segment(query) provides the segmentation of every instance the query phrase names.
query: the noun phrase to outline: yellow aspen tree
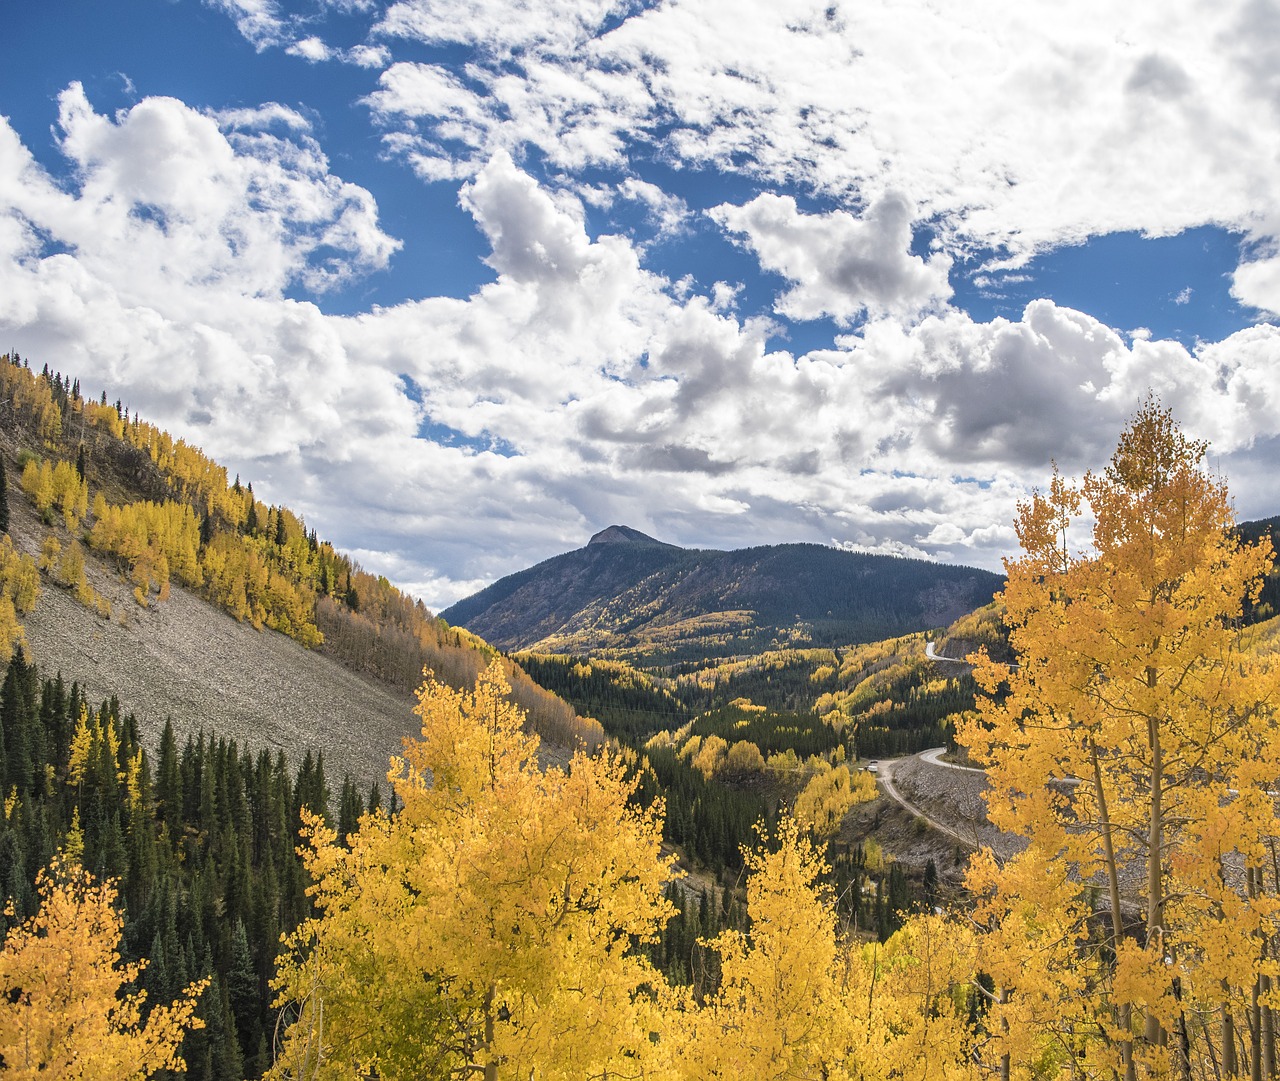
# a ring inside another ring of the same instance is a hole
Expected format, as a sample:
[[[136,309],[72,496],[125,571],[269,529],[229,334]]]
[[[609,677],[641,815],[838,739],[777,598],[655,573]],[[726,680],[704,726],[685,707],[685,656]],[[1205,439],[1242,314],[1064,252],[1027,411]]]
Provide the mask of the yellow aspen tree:
[[[136,980],[144,965],[122,963],[119,952],[124,920],[113,904],[117,892],[110,883],[96,884],[77,864],[56,861],[37,880],[42,903],[36,915],[9,932],[0,951],[0,1054],[5,1078],[30,1079],[55,1077],[65,1081],[99,1081],[104,1078],[139,1081],[161,1070],[184,1070],[178,1050],[186,1030],[204,1026],[193,1014],[207,980],[190,984],[175,1003],[153,1005],[143,1018],[146,993],[126,991]]]
[[[777,851],[758,850],[746,855],[749,933],[726,930],[709,943],[721,956],[722,983],[717,995],[700,1009],[688,1005],[689,1033],[681,1060],[682,1075],[691,1079],[771,1079],[828,1077],[844,1057],[839,1012],[838,952],[835,915],[828,889],[820,881],[826,867],[820,855],[793,820],[785,818],[779,822]]]
[[[660,807],[642,811],[630,803],[635,786],[614,756],[576,754],[567,769],[538,767],[538,739],[523,732],[523,713],[511,703],[501,661],[495,659],[468,693],[428,680],[418,694],[421,739],[409,740],[388,774],[402,808],[395,816],[367,816],[344,849],[329,828],[313,818],[305,854],[319,914],[291,936],[279,961],[279,1004],[293,1015],[271,1076],[279,1078],[346,1078],[374,1073],[385,1080],[456,1077],[567,1078],[638,1075],[666,1052],[649,1038],[655,1029],[645,990],[660,980],[636,946],[652,939],[671,911],[661,895],[671,862],[660,855]]]
[[[61,544],[55,536],[51,534],[44,538],[38,564],[39,569],[52,575],[56,571],[62,552]]]
[[[29,556],[16,550],[10,537],[6,535],[0,538],[0,590],[12,600],[14,607],[19,614],[28,612],[34,607],[39,595],[39,569],[35,561]]]
[[[709,943],[721,956],[722,983],[717,993],[701,1006],[684,997],[668,1013],[669,1023],[685,1032],[676,1064],[686,1079],[811,1079],[825,1081],[886,1081],[910,1077],[922,1081],[956,1081],[977,1076],[972,1059],[972,1032],[968,1023],[977,949],[967,925],[934,915],[912,916],[884,946],[845,939],[839,932],[822,857],[794,819],[781,820],[775,845],[746,855],[749,932],[725,931]]]
[[[88,502],[88,487],[72,463],[60,460],[52,469],[51,478],[52,495],[62,512],[66,529],[70,531],[76,528],[87,512]]]
[[[8,663],[17,648],[25,645],[25,632],[19,620],[14,604],[7,594],[0,590],[0,663]]]
[[[838,831],[845,815],[856,805],[876,798],[877,790],[873,776],[864,772],[852,773],[846,764],[820,769],[807,783],[796,799],[793,814],[797,821],[815,837],[830,837]]]
[[[1239,542],[1226,486],[1203,469],[1205,445],[1185,438],[1166,409],[1149,400],[1122,434],[1109,466],[1075,485],[1054,474],[1049,490],[1020,506],[1016,527],[1024,555],[1006,562],[1005,619],[1018,664],[1009,667],[977,654],[975,676],[986,695],[957,736],[988,769],[991,822],[1028,839],[1028,848],[997,873],[987,859],[976,862],[969,880],[999,931],[1000,949],[1026,962],[1021,974],[1010,965],[1006,1000],[992,1007],[1015,1029],[1020,998],[1044,995],[1034,954],[1040,935],[1057,936],[1061,992],[1093,1015],[1090,1047],[1069,1049],[1106,1074],[1237,1075],[1260,1064],[1238,1053],[1241,1014],[1260,994],[1277,921],[1274,844],[1280,832],[1274,795],[1280,768],[1275,710],[1280,698],[1280,674],[1240,627],[1244,601],[1255,597],[1272,559],[1270,545]],[[1032,1071],[1044,1045],[1005,1046],[1004,1072]],[[1089,930],[1093,894],[1100,895],[1104,932]],[[1141,911],[1140,931],[1129,936],[1123,916],[1126,909]],[[1078,549],[1077,532],[1091,531],[1090,544]],[[1076,1036],[1090,1026],[1081,1014]]]
[[[42,513],[49,509],[52,504],[54,496],[52,466],[47,462],[40,462],[33,458],[26,463],[21,478],[21,486],[31,499],[37,510]]]
[[[975,1060],[975,1044],[981,1037],[970,1024],[974,996],[979,993],[975,980],[978,955],[974,933],[968,923],[946,915],[911,915],[886,943],[849,946],[841,981],[845,1051],[838,1070],[828,1071],[828,1077],[844,1077],[854,1081],[975,1081],[984,1074]]]

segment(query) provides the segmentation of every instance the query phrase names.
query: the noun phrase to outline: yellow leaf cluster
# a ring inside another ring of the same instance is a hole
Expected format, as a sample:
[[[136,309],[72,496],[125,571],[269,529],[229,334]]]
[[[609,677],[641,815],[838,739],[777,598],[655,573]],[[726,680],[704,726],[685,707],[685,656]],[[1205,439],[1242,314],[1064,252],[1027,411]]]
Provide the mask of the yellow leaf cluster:
[[[25,465],[21,478],[21,487],[28,494],[37,510],[43,514],[56,504],[61,511],[66,529],[70,531],[77,528],[87,512],[88,506],[88,487],[72,463],[60,461],[55,464],[45,460],[30,459]]]
[[[773,851],[759,851],[749,856],[748,907],[752,922],[749,933],[724,932],[710,944],[720,953],[723,978],[719,992],[703,1005],[675,996],[680,1008],[670,1018],[682,1048],[672,1064],[681,1079],[802,1078],[860,1081],[910,1077],[925,1080],[982,1077],[969,1021],[979,954],[972,934],[960,922],[940,916],[913,916],[884,946],[863,944],[840,937],[827,891],[820,884],[827,867],[795,822],[783,819]]]
[[[163,1070],[181,1070],[185,1067],[177,1051],[186,1030],[203,1026],[193,1013],[205,982],[192,983],[173,1004],[154,1004],[144,1014],[145,992],[128,992],[143,966],[122,963],[118,950],[124,921],[113,905],[116,890],[109,884],[97,884],[76,864],[55,862],[37,881],[42,904],[36,915],[9,933],[0,949],[0,1054],[5,1078],[30,1079],[54,1077],[67,1081],[139,1081]]]
[[[863,771],[853,771],[845,764],[818,771],[807,783],[795,801],[793,816],[802,828],[806,829],[816,837],[829,837],[836,833],[846,813],[856,805],[876,798],[877,792],[875,780],[870,774]]]
[[[16,414],[26,417],[39,437],[47,441],[56,440],[63,429],[61,412],[54,400],[50,383],[6,356],[6,363],[0,363],[0,400],[8,400]]]
[[[19,617],[34,608],[39,595],[39,570],[36,563],[28,555],[17,552],[8,534],[0,538],[0,661],[7,663],[16,648],[26,641]]]
[[[641,993],[658,978],[632,944],[650,940],[670,911],[660,895],[670,861],[660,856],[660,809],[642,810],[630,805],[635,783],[612,756],[577,754],[567,769],[538,769],[536,738],[523,733],[521,712],[511,705],[501,663],[495,662],[466,694],[430,680],[419,694],[420,739],[409,741],[389,776],[403,807],[395,817],[367,817],[346,850],[316,821],[306,857],[320,914],[289,940],[276,985],[283,1003],[297,1003],[298,1019],[289,1029],[274,1076],[345,1078],[373,1071],[385,1079],[459,1075],[565,1077],[615,1075],[653,1054]]]
[[[262,542],[221,533],[214,536],[204,550],[202,569],[206,584],[205,593],[212,601],[224,607],[239,620],[248,621],[260,629],[265,626],[289,635],[310,648],[324,640],[314,620],[314,601],[310,594],[273,565],[263,550]]]
[[[166,593],[171,573],[183,584],[198,587],[205,580],[200,561],[199,527],[190,506],[169,501],[160,504],[144,500],[119,507],[95,501],[95,521],[89,535],[89,542],[95,550],[118,556],[129,568],[131,578],[144,599],[152,591]]]

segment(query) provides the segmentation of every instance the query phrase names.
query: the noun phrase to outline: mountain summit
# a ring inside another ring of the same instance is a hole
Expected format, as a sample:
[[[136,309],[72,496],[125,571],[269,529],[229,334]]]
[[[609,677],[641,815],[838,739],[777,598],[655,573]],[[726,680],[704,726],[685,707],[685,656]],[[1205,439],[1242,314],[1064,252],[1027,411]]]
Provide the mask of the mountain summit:
[[[440,613],[449,624],[465,627],[504,650],[619,657],[656,664],[751,654],[782,647],[829,646],[869,642],[943,625],[989,602],[1002,581],[996,574],[972,568],[849,552],[814,544],[789,544],[730,551],[686,549],[656,540],[628,526],[613,525],[593,536],[587,545],[502,579]]]
[[[590,537],[588,546],[606,544],[623,544],[636,546],[665,548],[679,550],[678,546],[657,540],[639,531],[624,525],[612,525]]]

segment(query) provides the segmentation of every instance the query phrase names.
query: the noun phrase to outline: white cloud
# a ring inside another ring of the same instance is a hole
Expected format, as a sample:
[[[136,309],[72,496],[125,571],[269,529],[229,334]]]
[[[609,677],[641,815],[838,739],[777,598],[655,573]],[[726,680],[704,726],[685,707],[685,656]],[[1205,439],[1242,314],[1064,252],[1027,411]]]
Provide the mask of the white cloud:
[[[1232,276],[1231,294],[1243,305],[1256,309],[1264,315],[1274,318],[1280,317],[1280,254],[1267,254],[1241,263]]]
[[[363,68],[386,67],[390,60],[390,50],[382,44],[361,43],[347,48],[334,47],[311,31],[316,21],[316,15],[283,12],[276,0],[203,0],[206,4],[229,15],[241,35],[259,52],[282,47],[287,54],[315,63],[333,60]],[[377,6],[376,0],[315,0],[318,8],[346,14],[373,14]]]
[[[361,68],[385,68],[391,62],[391,51],[384,46],[365,45],[357,45],[345,50],[340,51],[339,56],[345,62]]]
[[[17,176],[6,203],[29,228],[73,249],[81,266],[106,281],[117,277],[117,261],[127,252],[131,272],[121,280],[121,289],[134,302],[148,303],[177,283],[245,295],[275,295],[293,283],[321,290],[386,264],[398,244],[378,228],[376,209],[369,193],[328,173],[328,164],[297,112],[278,106],[235,111],[218,118],[202,114],[171,98],[148,98],[112,119],[94,112],[79,84],[74,84],[59,97],[60,148],[74,168],[75,197],[64,197],[45,182],[28,188]],[[31,165],[24,149],[14,146],[12,152],[30,174]],[[43,194],[37,202],[29,202],[31,189]]]
[[[289,20],[281,14],[278,4],[273,0],[204,0],[208,5],[227,14],[235,23],[238,31],[259,51],[286,43],[289,39]]]
[[[618,187],[618,192],[623,198],[645,205],[659,237],[671,236],[685,228],[690,213],[684,200],[663,190],[657,185],[628,176]]]
[[[465,44],[503,58],[517,52],[539,47],[563,53],[573,50],[590,40],[608,18],[630,11],[633,5],[627,0],[523,0],[514,4],[508,0],[405,0],[390,5],[377,28],[379,33],[388,37],[410,38],[433,44]]]
[[[313,63],[335,60],[362,68],[380,68],[385,67],[390,63],[391,51],[384,46],[358,45],[346,49],[334,48],[316,36],[308,36],[289,43],[284,51]]]
[[[312,62],[320,62],[330,59],[332,52],[325,42],[318,37],[311,36],[299,40],[289,45],[286,51],[292,55],[295,55]]]
[[[947,278],[952,262],[946,255],[935,255],[926,260],[910,254],[912,209],[904,198],[890,193],[868,207],[860,219],[840,210],[824,214],[801,214],[793,197],[762,194],[742,207],[723,203],[707,213],[729,232],[745,235],[747,245],[756,252],[764,269],[777,272],[793,283],[793,288],[778,299],[776,311],[792,319],[809,320],[831,315],[843,327],[863,313],[911,318],[924,309],[939,307],[952,292]]]
[[[667,161],[749,175],[764,187],[810,189],[847,206],[874,204],[891,192],[902,193],[955,256],[973,248],[1006,248],[1015,263],[1037,250],[1123,229],[1164,236],[1204,223],[1227,225],[1257,238],[1275,234],[1280,208],[1271,175],[1280,147],[1280,126],[1244,120],[1280,109],[1263,6],[1243,0],[1205,8],[1189,0],[1154,7],[1090,1],[1072,6],[1031,5],[1012,15],[993,0],[940,10],[926,0],[841,6],[818,1],[781,5],[768,0],[677,0],[640,9],[601,0],[564,4],[413,0],[393,5],[381,25],[383,35],[472,46],[465,84],[437,97],[438,80],[401,81],[373,99],[393,151],[420,155],[431,177],[465,177],[502,147],[519,160],[530,146],[559,169],[625,168],[628,146],[649,144]]]

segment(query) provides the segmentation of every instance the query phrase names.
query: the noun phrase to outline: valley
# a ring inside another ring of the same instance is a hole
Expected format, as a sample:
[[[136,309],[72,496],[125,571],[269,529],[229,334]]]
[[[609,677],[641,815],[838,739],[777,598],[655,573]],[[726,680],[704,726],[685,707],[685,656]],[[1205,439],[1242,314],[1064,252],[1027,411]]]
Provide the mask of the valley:
[[[379,982],[379,1010],[430,1009],[415,998],[469,949],[495,972],[476,1014],[506,1025],[546,978],[590,994],[591,981],[562,969],[586,940],[631,943],[591,962],[630,989],[620,1010],[669,994],[683,1004],[655,1026],[730,1010],[774,920],[792,928],[787,964],[806,956],[813,927],[829,929],[831,954],[876,983],[883,955],[941,933],[971,974],[932,993],[932,1010],[952,1010],[968,1040],[985,1032],[984,980],[999,966],[981,937],[1005,934],[1031,893],[1077,930],[1054,934],[1111,950],[1143,935],[1141,818],[1104,858],[1079,846],[1139,805],[1151,775],[1127,767],[1139,744],[1050,736],[1026,722],[1090,628],[1061,629],[1083,609],[1043,599],[1044,565],[1016,564],[1008,582],[984,571],[796,544],[723,551],[683,549],[619,524],[596,533],[587,545],[502,579],[436,615],[322,540],[290,509],[257,501],[250,484],[118,406],[82,401],[71,379],[6,357],[0,363],[0,525],[0,639],[7,667],[0,693],[0,785],[7,794],[0,831],[0,887],[9,899],[8,929],[34,916],[51,887],[41,870],[62,859],[118,887],[121,954],[152,963],[134,984],[162,1003],[185,992],[204,1027],[183,1038],[183,1053],[203,1080],[278,1077],[306,1029],[307,969],[316,948],[364,903],[354,935],[411,972],[434,960],[401,996],[389,977]],[[1218,573],[1255,574],[1239,608],[1214,609],[1194,630],[1265,690],[1277,639],[1277,577],[1253,543],[1276,536],[1278,519],[1211,532]],[[1210,799],[1244,821],[1238,794],[1269,776],[1267,732],[1237,718],[1270,715],[1254,703],[1213,738],[1255,740],[1214,767],[1230,786],[1206,790],[1204,754],[1166,786],[1181,815]],[[1220,855],[1219,889],[1260,891],[1265,872]],[[360,1018],[367,953],[330,971],[350,986],[351,1018]],[[600,933],[604,882],[638,912]],[[416,913],[423,949],[407,952],[391,913]],[[1079,776],[1095,772],[1067,796],[1045,777]],[[968,750],[1001,766],[990,774],[967,763]],[[1188,653],[1187,672],[1215,654],[1200,646]],[[1217,843],[1211,830],[1183,843]],[[591,885],[571,886],[590,864]]]

